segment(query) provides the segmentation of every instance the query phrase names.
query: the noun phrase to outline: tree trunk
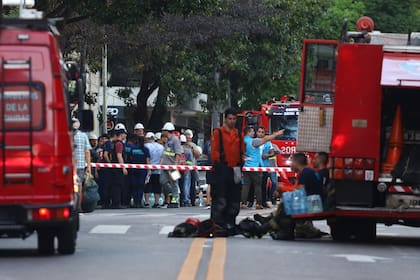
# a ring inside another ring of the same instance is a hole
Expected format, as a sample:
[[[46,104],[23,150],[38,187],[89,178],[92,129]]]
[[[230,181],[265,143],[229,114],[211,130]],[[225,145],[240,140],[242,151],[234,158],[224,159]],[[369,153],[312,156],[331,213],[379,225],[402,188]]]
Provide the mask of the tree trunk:
[[[169,90],[168,88],[164,86],[160,86],[158,94],[156,103],[152,113],[148,124],[148,128],[152,129],[153,131],[157,131],[161,130],[165,120],[165,117],[168,111],[167,108],[167,99],[169,94]]]
[[[146,124],[148,121],[148,114],[147,101],[155,89],[157,89],[159,85],[159,80],[156,76],[151,73],[146,71],[143,74],[141,86],[140,90],[137,96],[137,105],[136,109],[134,113],[134,120],[136,123],[139,122]]]

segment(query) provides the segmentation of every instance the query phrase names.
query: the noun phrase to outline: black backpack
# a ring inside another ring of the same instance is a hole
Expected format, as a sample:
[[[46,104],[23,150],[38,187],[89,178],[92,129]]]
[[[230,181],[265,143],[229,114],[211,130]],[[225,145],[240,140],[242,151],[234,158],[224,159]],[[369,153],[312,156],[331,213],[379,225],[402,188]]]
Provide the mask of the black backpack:
[[[183,222],[175,227],[173,231],[168,234],[168,237],[177,237],[182,238],[189,237],[193,237],[196,235],[197,231],[197,227],[189,223]]]
[[[257,221],[246,218],[241,221],[238,225],[238,232],[247,238],[253,238],[258,237],[256,238],[261,238],[263,234],[262,233],[260,229],[261,228],[261,224]]]

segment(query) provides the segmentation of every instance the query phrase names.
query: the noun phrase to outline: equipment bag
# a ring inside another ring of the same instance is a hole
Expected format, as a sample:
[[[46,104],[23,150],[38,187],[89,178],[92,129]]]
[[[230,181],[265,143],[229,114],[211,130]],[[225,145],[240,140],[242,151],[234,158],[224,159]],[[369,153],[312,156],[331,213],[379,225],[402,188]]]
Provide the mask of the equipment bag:
[[[83,195],[81,207],[82,207],[82,211],[87,213],[89,212],[93,212],[95,209],[100,198],[98,190],[98,186],[94,179],[93,175],[89,174],[86,174],[84,183],[82,189],[83,191]]]

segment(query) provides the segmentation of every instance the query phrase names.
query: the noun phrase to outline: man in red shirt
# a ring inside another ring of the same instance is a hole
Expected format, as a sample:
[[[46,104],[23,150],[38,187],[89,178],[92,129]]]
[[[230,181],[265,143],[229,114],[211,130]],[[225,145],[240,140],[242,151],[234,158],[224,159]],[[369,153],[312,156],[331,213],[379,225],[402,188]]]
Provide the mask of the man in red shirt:
[[[211,157],[214,169],[213,173],[211,194],[212,198],[211,213],[211,217],[214,222],[221,227],[227,230],[227,234],[234,234],[235,229],[236,219],[240,209],[241,193],[241,187],[240,176],[236,176],[236,181],[234,174],[242,164],[242,158],[243,144],[239,133],[236,128],[237,114],[236,109],[228,108],[224,114],[224,126],[214,130],[211,140]],[[221,146],[220,139],[223,143]]]
[[[121,204],[121,194],[123,186],[124,178],[128,173],[127,168],[111,168],[111,181],[110,190],[112,199],[112,203],[111,208],[118,209],[125,208]],[[113,142],[111,147],[110,158],[110,163],[115,163],[124,164],[124,145],[122,141],[122,136],[126,132],[123,130],[115,130],[116,138]]]

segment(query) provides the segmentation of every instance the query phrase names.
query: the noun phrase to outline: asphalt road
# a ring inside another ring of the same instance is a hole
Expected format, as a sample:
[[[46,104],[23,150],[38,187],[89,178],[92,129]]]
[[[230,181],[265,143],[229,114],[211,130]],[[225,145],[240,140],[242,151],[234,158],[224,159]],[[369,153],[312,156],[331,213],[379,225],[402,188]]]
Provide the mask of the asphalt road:
[[[58,279],[63,280],[88,279],[179,279],[183,280],[192,279],[236,279],[241,280],[254,279],[335,279],[367,279],[371,280],[398,279],[418,279],[420,272],[420,229],[396,226],[392,227],[378,226],[378,241],[369,244],[347,243],[335,243],[328,236],[318,240],[274,241],[268,236],[261,239],[247,239],[240,236],[227,239],[179,239],[167,238],[167,233],[177,224],[192,216],[202,219],[208,218],[209,210],[202,208],[183,208],[179,209],[150,209],[98,210],[93,213],[82,215],[76,255],[69,256],[56,255],[47,257],[39,256],[36,250],[36,235],[32,236],[24,241],[15,239],[0,239],[0,280],[31,279]],[[255,211],[241,211],[240,218],[252,215]],[[317,226],[328,232],[325,222],[317,222]]]

